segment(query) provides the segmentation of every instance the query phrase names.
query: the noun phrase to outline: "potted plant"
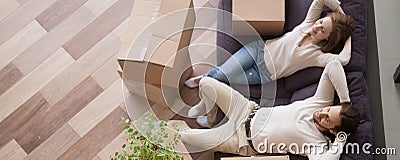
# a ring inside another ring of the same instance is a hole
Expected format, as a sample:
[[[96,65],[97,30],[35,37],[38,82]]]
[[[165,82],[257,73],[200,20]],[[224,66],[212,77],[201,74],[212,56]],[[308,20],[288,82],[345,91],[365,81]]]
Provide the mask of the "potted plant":
[[[170,160],[183,160],[182,156],[177,153],[174,149],[177,144],[180,137],[177,133],[178,129],[177,127],[171,129],[166,126],[168,121],[164,120],[160,121],[156,119],[154,113],[146,113],[143,121],[136,120],[132,122],[128,119],[122,118],[123,123],[125,124],[124,129],[125,136],[126,142],[122,146],[120,151],[115,152],[114,156],[110,158],[113,160],[162,160],[166,159]]]

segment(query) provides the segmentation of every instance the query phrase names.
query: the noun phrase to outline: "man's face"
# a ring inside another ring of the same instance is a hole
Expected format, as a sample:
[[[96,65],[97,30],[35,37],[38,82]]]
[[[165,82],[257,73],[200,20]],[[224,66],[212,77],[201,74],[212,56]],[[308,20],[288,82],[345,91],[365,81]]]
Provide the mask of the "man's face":
[[[341,104],[336,106],[329,106],[314,112],[313,117],[315,124],[319,129],[332,129],[336,126],[340,126],[340,112],[342,108]]]

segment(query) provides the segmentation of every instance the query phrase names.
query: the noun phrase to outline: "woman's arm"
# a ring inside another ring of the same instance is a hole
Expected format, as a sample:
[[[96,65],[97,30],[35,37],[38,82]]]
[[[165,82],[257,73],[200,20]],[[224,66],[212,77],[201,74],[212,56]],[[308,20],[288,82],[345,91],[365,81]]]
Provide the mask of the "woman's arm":
[[[345,75],[344,70],[340,63],[337,61],[331,61],[325,68],[323,72],[318,85],[317,90],[314,96],[314,97],[322,100],[328,102],[333,102],[335,89],[337,92],[341,103],[342,102],[350,102],[349,92],[348,89]]]
[[[343,50],[337,55],[329,53],[324,53],[319,55],[316,59],[316,66],[323,67],[325,67],[328,63],[333,61],[336,60],[338,61],[344,66],[348,64],[350,60],[351,56],[351,35],[346,41]]]
[[[310,6],[306,17],[304,21],[306,23],[313,23],[320,18],[321,12],[323,11],[323,7],[325,6],[329,7],[332,11],[339,12],[344,14],[344,13],[340,6],[340,2],[337,0],[314,0]]]

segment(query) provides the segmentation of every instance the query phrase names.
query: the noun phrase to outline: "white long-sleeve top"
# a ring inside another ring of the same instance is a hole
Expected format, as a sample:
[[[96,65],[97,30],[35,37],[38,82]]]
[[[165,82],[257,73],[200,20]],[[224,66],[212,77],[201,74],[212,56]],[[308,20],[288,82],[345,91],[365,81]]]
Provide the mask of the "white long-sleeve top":
[[[336,0],[314,0],[309,9],[305,20],[291,31],[280,37],[271,40],[267,40],[265,44],[264,55],[264,60],[273,80],[288,76],[302,69],[313,66],[325,67],[326,64],[334,60],[339,60],[343,66],[349,62],[351,54],[351,42],[350,37],[346,42],[345,47],[339,55],[328,53],[323,53],[318,45],[311,43],[300,46],[299,45],[303,39],[310,31],[313,25],[319,18],[324,6],[330,7],[333,11],[337,11],[340,6],[340,2]]]
[[[282,143],[288,146],[282,151],[290,152],[289,145],[296,144],[301,148],[303,144],[314,144],[317,146],[322,146],[330,144],[327,139],[316,127],[313,122],[313,113],[316,111],[333,104],[335,90],[336,90],[341,102],[350,102],[349,93],[343,68],[339,61],[333,61],[327,65],[322,75],[316,92],[314,96],[304,100],[295,102],[288,105],[271,108],[262,108],[257,111],[254,117],[251,121],[251,130],[252,140],[254,147],[260,149],[259,152],[275,153],[279,153],[277,145]],[[307,155],[311,159],[322,159],[326,160],[333,159],[339,159],[342,147],[339,147],[338,153],[326,152],[326,148],[316,148],[325,150],[324,154],[308,154],[308,150],[305,150],[302,154],[301,150],[291,150],[298,152],[294,154],[297,154]],[[340,142],[335,139],[335,145],[337,144],[344,145],[345,142]],[[272,143],[276,144],[274,148],[270,148]],[[263,144],[268,148],[262,148],[261,144]]]

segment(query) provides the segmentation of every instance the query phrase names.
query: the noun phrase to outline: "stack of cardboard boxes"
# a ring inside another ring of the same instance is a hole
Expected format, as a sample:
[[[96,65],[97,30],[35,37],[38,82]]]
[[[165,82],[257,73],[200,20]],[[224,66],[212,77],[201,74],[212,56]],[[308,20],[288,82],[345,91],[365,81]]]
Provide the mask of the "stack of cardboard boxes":
[[[128,24],[119,53],[118,61],[120,65],[119,72],[124,81],[124,84],[131,93],[141,96],[147,99],[149,103],[154,104],[152,108],[156,115],[164,115],[157,117],[161,119],[168,119],[175,115],[169,108],[169,104],[174,103],[165,98],[165,91],[168,90],[176,95],[179,100],[179,91],[183,86],[183,81],[190,77],[192,71],[190,57],[188,51],[188,46],[190,42],[195,19],[192,0],[136,0],[134,4]]]

